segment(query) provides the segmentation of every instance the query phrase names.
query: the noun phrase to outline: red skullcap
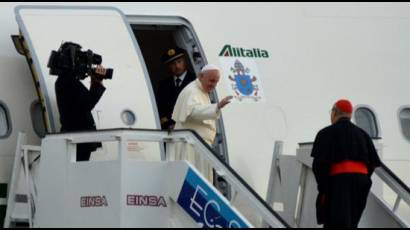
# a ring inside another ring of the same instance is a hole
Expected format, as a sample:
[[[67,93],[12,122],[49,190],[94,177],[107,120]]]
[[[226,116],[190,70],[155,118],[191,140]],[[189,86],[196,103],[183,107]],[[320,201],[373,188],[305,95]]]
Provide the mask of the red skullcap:
[[[351,114],[353,111],[353,107],[350,101],[345,99],[340,99],[342,100],[338,100],[335,104],[336,109],[337,108],[341,111],[345,113]]]

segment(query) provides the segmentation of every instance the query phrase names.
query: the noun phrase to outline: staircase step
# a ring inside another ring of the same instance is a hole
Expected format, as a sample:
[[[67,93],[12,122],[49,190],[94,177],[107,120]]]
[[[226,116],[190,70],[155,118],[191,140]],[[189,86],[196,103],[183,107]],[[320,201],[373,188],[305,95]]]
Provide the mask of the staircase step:
[[[16,194],[15,197],[15,202],[20,203],[27,203],[28,201],[27,195],[25,194]]]
[[[16,203],[12,214],[11,217],[12,220],[20,220],[17,222],[28,222],[29,216],[28,209],[28,205],[25,203]]]
[[[29,219],[25,218],[11,218],[11,222],[14,223],[27,223],[28,224],[29,223]]]
[[[10,224],[10,227],[13,228],[29,228],[30,226],[28,221],[22,221],[16,220],[12,220]]]

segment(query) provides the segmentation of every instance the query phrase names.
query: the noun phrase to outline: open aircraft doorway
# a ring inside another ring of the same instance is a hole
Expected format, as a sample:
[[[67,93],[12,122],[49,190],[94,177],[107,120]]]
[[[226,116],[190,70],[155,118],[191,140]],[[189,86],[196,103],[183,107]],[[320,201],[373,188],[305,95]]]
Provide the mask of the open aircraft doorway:
[[[160,111],[158,100],[158,89],[160,82],[167,78],[173,76],[166,64],[164,64],[161,58],[165,52],[171,48],[178,47],[185,50],[185,58],[187,71],[192,73],[198,77],[200,70],[207,62],[199,41],[191,24],[186,20],[180,17],[166,17],[144,16],[128,16],[128,20],[130,24],[136,39],[139,45],[151,83],[155,95],[158,111]],[[217,132],[215,141],[212,147],[225,162],[229,164],[229,159],[223,122],[223,118],[217,121]],[[214,177],[215,185],[228,199],[231,197],[229,187],[225,180],[219,176]],[[211,93],[211,102],[214,103],[218,101],[216,92]]]

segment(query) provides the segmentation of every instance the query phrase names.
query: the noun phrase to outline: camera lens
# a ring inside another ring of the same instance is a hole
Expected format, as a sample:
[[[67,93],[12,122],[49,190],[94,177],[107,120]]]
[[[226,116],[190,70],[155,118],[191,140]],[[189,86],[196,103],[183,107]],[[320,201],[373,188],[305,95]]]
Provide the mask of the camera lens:
[[[102,63],[102,59],[101,55],[95,54],[93,56],[93,64],[100,65]]]

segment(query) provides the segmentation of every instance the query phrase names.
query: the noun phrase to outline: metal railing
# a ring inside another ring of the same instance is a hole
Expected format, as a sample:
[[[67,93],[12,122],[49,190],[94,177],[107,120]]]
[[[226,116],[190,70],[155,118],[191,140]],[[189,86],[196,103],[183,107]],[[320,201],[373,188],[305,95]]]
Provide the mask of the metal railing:
[[[396,215],[402,217],[398,220],[405,226],[409,227],[410,222],[404,222],[410,220],[410,216],[402,216],[399,212],[399,206],[402,204],[407,205],[410,211],[410,188],[395,174],[384,164],[382,163],[381,167],[375,169],[375,173],[383,182],[386,185],[395,193],[396,197],[393,205],[390,211]]]
[[[247,202],[247,207],[260,216],[260,222],[256,224],[252,223],[256,226],[266,224],[270,227],[290,227],[241,177],[228,165],[218,157],[218,156],[204,141],[198,134],[190,130],[178,130],[171,132],[157,130],[139,129],[110,129],[91,132],[67,133],[51,134],[47,135],[47,139],[54,138],[61,139],[63,134],[66,140],[73,144],[93,142],[119,142],[119,156],[121,161],[126,160],[126,154],[122,154],[127,151],[127,141],[154,142],[162,144],[167,143],[166,151],[168,156],[173,144],[180,143],[191,145],[194,149],[196,154],[200,154],[201,158],[210,164],[214,170],[223,175],[226,180],[231,186],[234,191],[241,195]]]
[[[379,203],[379,207],[381,207],[394,219],[398,226],[405,227],[409,227],[409,222],[410,216],[403,215],[399,211],[399,206],[403,204],[408,206],[406,207],[410,209],[410,190],[408,186],[385,165],[382,163],[381,167],[376,168],[372,179],[378,180],[381,186],[388,186],[395,194],[396,197],[393,205],[388,205],[390,202],[387,201],[385,196],[383,192],[383,187],[381,191],[376,191],[382,193],[378,194],[372,189],[373,194],[369,194],[378,199],[374,200]],[[302,164],[302,170],[300,183],[301,191],[300,191],[302,199],[305,192],[305,185],[306,181],[307,171],[311,169],[313,158],[310,157],[310,154],[313,143],[300,143],[300,149],[302,154],[298,154],[297,158]],[[296,222],[297,226],[300,226],[301,213],[303,200],[298,203],[297,214]]]
[[[7,209],[4,222],[4,228],[13,227],[13,223],[20,222],[28,223],[28,227],[33,227],[33,221],[36,209],[37,193],[34,179],[32,173],[32,166],[33,162],[30,162],[30,157],[39,155],[41,150],[39,146],[26,145],[26,135],[22,133],[19,133],[13,167],[13,171],[11,179],[7,203]],[[19,181],[21,174],[24,181],[20,185]],[[18,194],[17,192],[22,192],[22,194]],[[19,188],[23,185],[23,189]],[[17,204],[19,203],[23,205],[23,206]]]

